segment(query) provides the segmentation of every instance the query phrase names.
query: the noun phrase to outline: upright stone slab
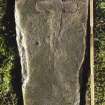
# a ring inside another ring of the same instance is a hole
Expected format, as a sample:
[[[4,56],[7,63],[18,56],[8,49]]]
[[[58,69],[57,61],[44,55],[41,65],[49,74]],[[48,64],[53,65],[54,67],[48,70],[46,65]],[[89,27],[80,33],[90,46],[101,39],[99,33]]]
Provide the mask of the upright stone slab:
[[[88,5],[88,0],[16,0],[15,11],[16,26],[17,36],[17,41],[19,49],[21,60],[22,69],[23,83],[22,87],[23,93],[24,105],[79,105],[80,99],[80,94],[79,75],[80,69],[82,65],[84,59],[85,49],[85,40],[87,23]]]

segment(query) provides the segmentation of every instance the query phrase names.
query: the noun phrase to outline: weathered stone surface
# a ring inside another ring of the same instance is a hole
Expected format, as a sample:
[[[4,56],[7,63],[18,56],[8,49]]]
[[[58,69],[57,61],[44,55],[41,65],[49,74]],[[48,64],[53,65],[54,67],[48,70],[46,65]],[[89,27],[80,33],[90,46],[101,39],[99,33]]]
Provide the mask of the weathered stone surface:
[[[80,93],[79,76],[79,72],[82,65],[84,59],[85,49],[85,41],[87,21],[88,0],[18,0],[16,1],[15,10],[16,27],[17,33],[17,41],[19,49],[21,60],[23,80],[23,85],[22,87],[23,91],[24,105],[79,105],[80,97]]]

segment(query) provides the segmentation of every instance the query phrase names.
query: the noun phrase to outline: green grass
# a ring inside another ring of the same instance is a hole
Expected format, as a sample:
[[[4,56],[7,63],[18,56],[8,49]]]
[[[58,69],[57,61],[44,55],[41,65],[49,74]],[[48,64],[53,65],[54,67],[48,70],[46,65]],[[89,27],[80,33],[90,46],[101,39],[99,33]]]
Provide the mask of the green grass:
[[[5,30],[5,26],[3,24],[3,19],[5,18],[3,18],[5,14],[6,6],[6,0],[0,0],[0,105],[17,105],[17,99],[16,94],[13,89],[12,80],[13,79],[12,74],[13,71],[15,66],[14,63],[15,58],[15,54],[11,47],[8,44],[7,38],[6,38],[5,34],[9,34],[4,31]]]
[[[95,46],[94,45],[95,49],[95,66],[94,70],[95,76],[95,105],[105,105],[105,0],[96,0],[96,9],[95,24],[95,34],[94,38],[95,36],[94,40]],[[87,94],[88,98],[86,99],[88,100],[86,105],[90,105],[90,77],[87,85],[88,89]]]
[[[0,65],[0,105],[18,105],[16,104],[17,102],[16,95],[14,91],[13,92],[12,79],[12,72],[14,69],[14,63],[15,55],[13,51],[9,48],[8,48],[6,43],[5,36],[4,38],[1,34],[0,39],[0,62],[1,60]]]
[[[95,23],[96,21],[95,30],[95,36],[94,40],[95,44],[95,66],[94,71],[95,69],[94,73],[95,71],[95,105],[105,105],[105,1],[103,0],[97,0],[96,3],[96,14]],[[88,87],[88,100],[89,102],[88,101],[89,105],[90,105],[90,80],[89,78]]]
[[[105,1],[103,0],[97,0],[96,3],[96,22],[95,37],[95,105],[105,105]]]

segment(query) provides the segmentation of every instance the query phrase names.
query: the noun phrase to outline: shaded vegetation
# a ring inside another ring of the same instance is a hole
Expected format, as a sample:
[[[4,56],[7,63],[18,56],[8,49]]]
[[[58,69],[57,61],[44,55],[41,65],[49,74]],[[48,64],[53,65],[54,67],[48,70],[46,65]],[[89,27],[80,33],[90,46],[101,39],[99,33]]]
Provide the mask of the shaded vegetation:
[[[94,10],[95,14],[95,22],[94,26],[95,26],[94,31],[95,35],[94,38],[95,50],[94,48],[95,54],[95,58],[94,56],[95,61],[94,74],[95,72],[94,76],[95,74],[95,105],[105,105],[105,0],[96,0],[95,3],[94,9],[95,11]],[[90,78],[88,82],[88,87],[87,96],[88,96],[87,100],[86,105],[91,105],[90,102]]]
[[[21,88],[21,81],[20,64],[18,54],[15,35],[15,30],[14,13],[14,0],[0,0],[0,105],[22,105],[22,101]]]
[[[95,30],[95,105],[105,105],[105,0],[97,0],[96,3],[96,22],[95,27],[96,25]]]

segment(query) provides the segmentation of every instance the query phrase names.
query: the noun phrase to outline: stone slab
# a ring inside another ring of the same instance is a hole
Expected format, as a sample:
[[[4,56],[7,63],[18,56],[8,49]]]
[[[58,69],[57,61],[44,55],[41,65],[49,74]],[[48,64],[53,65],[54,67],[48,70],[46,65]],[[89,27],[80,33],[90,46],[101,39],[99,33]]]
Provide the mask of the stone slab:
[[[17,42],[21,60],[22,69],[23,83],[22,87],[23,93],[24,105],[79,105],[80,101],[80,93],[79,74],[84,58],[86,44],[85,46],[86,31],[87,27],[88,7],[88,0],[16,0],[15,7],[15,16],[16,24],[17,38]]]

